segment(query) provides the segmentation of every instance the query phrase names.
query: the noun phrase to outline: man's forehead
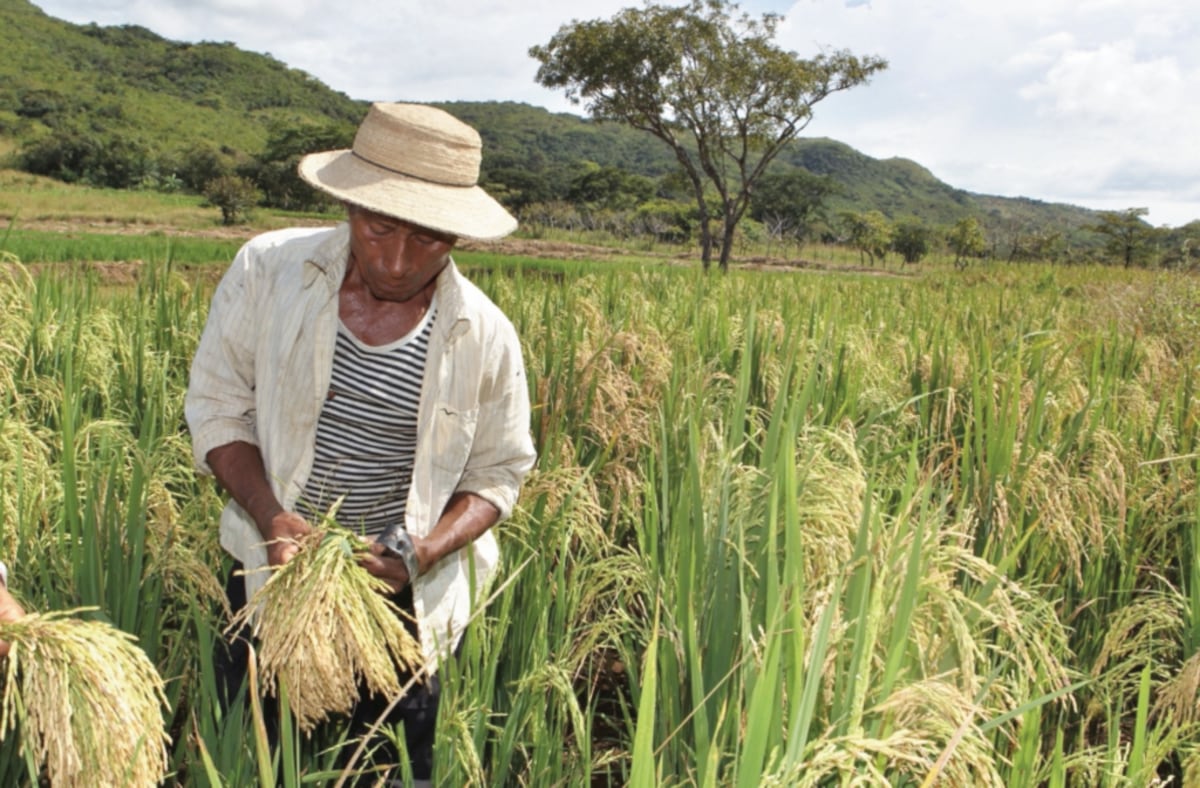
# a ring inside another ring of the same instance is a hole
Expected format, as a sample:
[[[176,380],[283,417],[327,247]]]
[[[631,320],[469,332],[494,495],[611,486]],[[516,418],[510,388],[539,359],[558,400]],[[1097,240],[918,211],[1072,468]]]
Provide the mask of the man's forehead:
[[[350,214],[367,221],[409,228],[410,230],[450,241],[458,240],[456,236],[397,217],[382,213],[360,206],[349,204],[348,207]]]

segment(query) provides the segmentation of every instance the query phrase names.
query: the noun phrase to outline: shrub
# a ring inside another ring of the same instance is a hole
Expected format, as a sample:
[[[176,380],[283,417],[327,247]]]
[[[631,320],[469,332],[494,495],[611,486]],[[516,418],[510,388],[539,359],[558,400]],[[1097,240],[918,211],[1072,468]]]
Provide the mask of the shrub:
[[[227,225],[235,224],[246,219],[250,209],[260,201],[262,195],[252,182],[240,176],[234,175],[223,175],[209,182],[203,190],[208,205],[220,208],[222,215],[222,224]]]

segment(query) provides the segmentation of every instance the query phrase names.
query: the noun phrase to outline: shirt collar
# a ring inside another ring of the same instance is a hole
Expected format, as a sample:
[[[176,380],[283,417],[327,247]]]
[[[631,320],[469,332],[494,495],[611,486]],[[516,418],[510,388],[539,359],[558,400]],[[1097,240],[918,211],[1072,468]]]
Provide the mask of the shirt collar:
[[[304,268],[304,288],[312,287],[317,281],[325,281],[331,295],[336,293],[344,277],[350,251],[350,232],[348,222],[341,222],[329,234],[313,251]],[[463,279],[451,255],[450,261],[438,275],[435,286],[439,305],[439,313],[448,319],[439,319],[438,324],[448,337],[455,336],[466,328],[469,323],[468,313],[464,306]]]
[[[310,287],[320,279],[324,280],[332,292],[336,292],[344,276],[350,248],[349,223],[343,222],[336,226],[316,248],[306,262],[304,273],[304,287]]]

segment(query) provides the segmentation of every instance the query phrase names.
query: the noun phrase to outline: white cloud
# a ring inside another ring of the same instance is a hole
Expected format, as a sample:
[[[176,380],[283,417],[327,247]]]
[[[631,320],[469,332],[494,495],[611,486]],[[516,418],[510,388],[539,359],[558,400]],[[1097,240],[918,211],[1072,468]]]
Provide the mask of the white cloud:
[[[1034,42],[1027,48],[1012,55],[1005,64],[1015,71],[1044,68],[1050,66],[1060,58],[1063,52],[1075,49],[1077,45],[1075,36],[1068,32],[1057,32],[1043,37]]]
[[[1047,69],[1040,79],[1020,90],[1021,97],[1034,101],[1042,111],[1062,119],[1079,119],[1085,122],[1096,120],[1126,122],[1171,108],[1186,80],[1176,59],[1167,55],[1146,60],[1138,59],[1132,39],[1105,44],[1095,49],[1066,51]]]
[[[787,14],[779,30],[779,44],[808,56],[828,46],[887,57],[891,67],[867,85],[829,98],[818,107],[809,134],[833,137],[876,157],[902,156],[917,161],[954,186],[988,194],[1020,195],[1105,209],[1147,205],[1153,222],[1179,224],[1200,217],[1200,147],[1191,143],[1200,122],[1200,26],[1190,0],[869,0],[742,0],[752,14],[770,10]],[[605,18],[641,0],[408,0],[403,3],[347,0],[41,0],[47,13],[79,22],[140,24],[174,40],[230,40],[247,49],[269,53],[357,99],[517,100],[561,111],[581,111],[533,82],[537,64],[526,53],[573,19]]]

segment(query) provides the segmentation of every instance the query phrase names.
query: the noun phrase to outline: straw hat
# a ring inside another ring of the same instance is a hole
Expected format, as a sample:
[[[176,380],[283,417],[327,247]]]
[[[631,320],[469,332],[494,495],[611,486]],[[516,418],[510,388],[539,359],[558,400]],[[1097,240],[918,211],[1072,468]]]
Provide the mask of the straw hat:
[[[466,238],[491,241],[515,231],[518,222],[477,184],[482,145],[478,132],[440,109],[424,105],[391,103],[374,103],[358,129],[352,149],[309,154],[298,163],[299,175],[311,185],[344,201],[427,228]]]

